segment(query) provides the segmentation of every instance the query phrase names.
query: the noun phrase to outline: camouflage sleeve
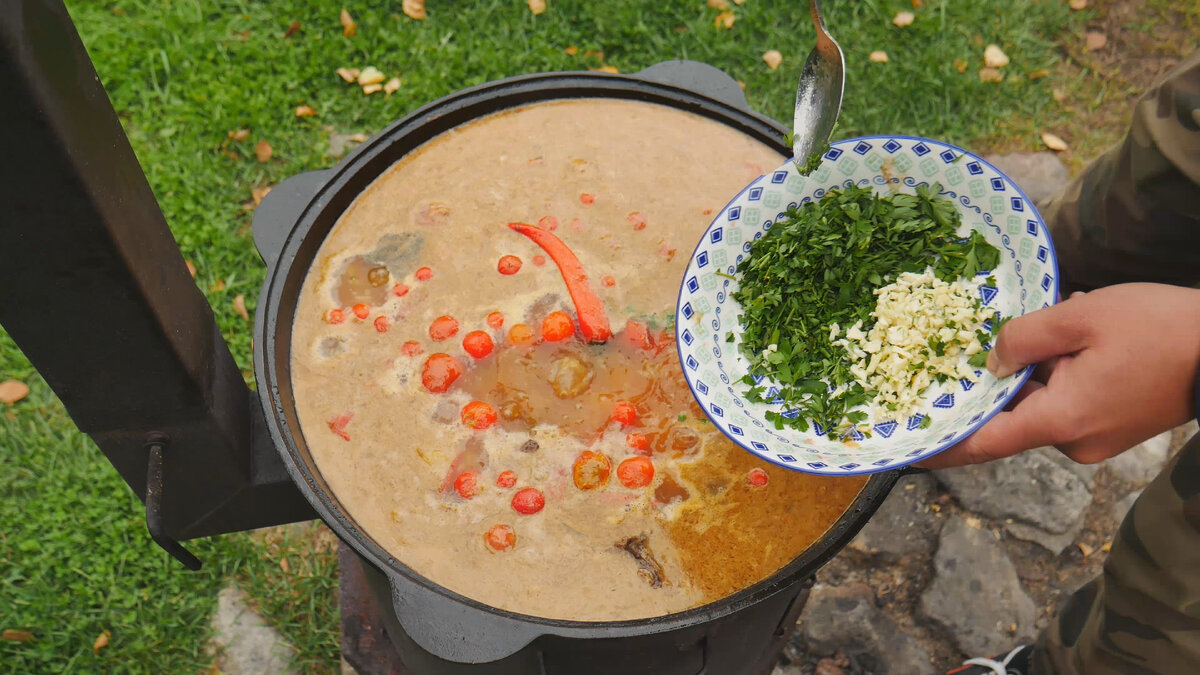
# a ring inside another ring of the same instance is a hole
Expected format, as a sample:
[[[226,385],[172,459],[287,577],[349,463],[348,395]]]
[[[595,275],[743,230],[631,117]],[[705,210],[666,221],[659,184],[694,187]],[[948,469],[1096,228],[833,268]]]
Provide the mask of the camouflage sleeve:
[[[1131,127],[1122,142],[1090,164],[1046,209],[1044,214],[1057,250],[1064,293],[1126,282],[1156,282],[1190,286],[1200,284],[1200,50],[1168,73],[1159,84],[1136,101]]]

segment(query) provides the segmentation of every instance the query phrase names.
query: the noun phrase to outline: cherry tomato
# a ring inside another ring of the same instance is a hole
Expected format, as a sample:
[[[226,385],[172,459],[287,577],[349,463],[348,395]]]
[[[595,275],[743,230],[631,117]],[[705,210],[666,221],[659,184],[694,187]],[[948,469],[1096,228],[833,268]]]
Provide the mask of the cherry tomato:
[[[751,486],[758,487],[762,487],[767,485],[769,481],[769,475],[762,469],[757,467],[750,470],[747,475],[748,482]]]
[[[385,316],[379,316],[374,320],[373,324],[376,331],[380,333],[384,333],[388,331],[389,325],[389,319]]]
[[[601,284],[605,287],[614,287],[616,282],[615,278],[609,275],[605,275],[601,280]]]
[[[532,261],[536,266],[543,266],[546,262],[545,256],[539,254],[533,256]]]
[[[419,342],[414,341],[406,341],[401,348],[401,352],[406,356],[412,357],[422,353],[423,350]]]
[[[553,342],[560,341],[569,338],[574,335],[575,329],[574,324],[570,316],[564,312],[560,311],[555,311],[548,315],[543,321],[541,327],[541,335],[546,341]]]
[[[511,255],[505,255],[499,259],[497,269],[500,274],[507,275],[512,275],[517,273],[520,269],[522,265],[522,261],[519,257]]]
[[[529,326],[521,323],[512,325],[509,331],[509,338],[512,343],[519,345],[527,345],[532,344],[535,340],[535,335],[533,329]]]
[[[472,331],[465,336],[462,342],[464,350],[470,355],[477,359],[481,359],[487,356],[493,351],[494,345],[493,341],[489,334],[483,331]]]
[[[627,215],[627,219],[634,230],[643,230],[646,226],[647,223],[646,218],[642,213],[634,211]]]
[[[436,353],[429,356],[424,365],[422,375],[422,383],[429,392],[436,393],[443,393],[449,389],[452,384],[462,373],[462,365],[453,357],[444,353]]]
[[[622,428],[627,428],[637,423],[638,415],[636,408],[631,404],[627,402],[618,402],[614,407],[609,420],[618,422]]]
[[[433,277],[433,271],[428,267],[420,267],[415,273],[415,278],[419,281],[427,281]]]
[[[345,430],[346,426],[349,424],[353,417],[353,413],[345,413],[335,418],[327,423],[332,432],[341,438],[346,441],[350,441],[350,436]]]
[[[589,205],[593,204],[595,201],[595,196],[589,193],[582,193],[580,196],[580,200],[582,204]]]
[[[370,310],[369,306],[363,303],[353,305],[352,310],[356,317],[360,319],[365,319],[369,316]]]
[[[639,488],[648,486],[652,482],[655,471],[653,463],[648,457],[638,456],[628,458],[622,461],[617,469],[618,480],[627,488]]]
[[[639,433],[631,433],[626,435],[626,442],[627,446],[634,450],[636,455],[649,455],[651,443],[648,435]]]
[[[592,490],[603,486],[608,482],[611,471],[611,460],[603,454],[585,450],[577,458],[573,467],[573,479],[576,486],[582,490]]]
[[[504,315],[500,312],[496,311],[488,314],[486,318],[486,322],[492,329],[498,329],[502,327],[504,323]]]
[[[538,221],[538,226],[549,231],[553,231],[558,228],[559,222],[557,218],[553,216],[545,216]]]
[[[491,427],[497,420],[497,411],[490,405],[481,401],[470,401],[463,409],[461,413],[461,420],[464,425],[477,430],[482,430]]]
[[[457,320],[450,316],[444,315],[434,320],[429,329],[429,334],[432,339],[436,341],[443,341],[457,334],[459,327]]]
[[[517,479],[516,473],[510,470],[507,470],[500,473],[497,478],[496,483],[497,486],[503,488],[511,488],[516,485]]]
[[[645,325],[639,322],[633,320],[629,320],[620,335],[623,342],[633,348],[650,350],[654,348],[654,344],[649,331]]]
[[[545,499],[541,491],[535,488],[525,488],[515,493],[511,501],[512,508],[522,515],[532,515],[542,510],[545,504]]]
[[[327,312],[325,319],[327,323],[334,325],[343,323],[346,318],[342,309],[332,309]]]
[[[500,524],[492,527],[484,536],[485,542],[488,547],[494,551],[505,551],[515,546],[516,540],[516,535],[513,529],[507,525]]]
[[[397,284],[392,288],[393,294],[397,297],[404,297],[410,290],[408,286],[403,284]]]
[[[459,474],[454,481],[454,490],[461,496],[466,499],[471,499],[479,493],[478,474],[472,471],[468,471]]]

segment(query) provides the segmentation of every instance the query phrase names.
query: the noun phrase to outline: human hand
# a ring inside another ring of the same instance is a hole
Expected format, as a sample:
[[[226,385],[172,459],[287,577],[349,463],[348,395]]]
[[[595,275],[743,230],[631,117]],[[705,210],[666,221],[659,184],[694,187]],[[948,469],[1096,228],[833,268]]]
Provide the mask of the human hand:
[[[920,464],[933,469],[978,463],[1006,457],[1036,447],[1053,445],[1077,463],[1095,463],[1116,455],[1142,441],[1184,423],[1194,415],[1193,389],[1200,364],[1200,290],[1155,284],[1125,284],[1074,295],[1065,302],[1011,320],[1003,326],[988,359],[987,368],[998,377],[1007,377],[1029,364],[1039,364],[1032,377],[1009,406],[960,443]]]

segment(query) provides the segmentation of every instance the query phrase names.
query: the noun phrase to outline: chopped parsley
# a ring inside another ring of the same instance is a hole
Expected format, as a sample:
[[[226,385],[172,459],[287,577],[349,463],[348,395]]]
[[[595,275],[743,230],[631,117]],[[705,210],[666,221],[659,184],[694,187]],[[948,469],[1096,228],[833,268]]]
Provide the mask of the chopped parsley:
[[[857,409],[872,398],[850,373],[850,360],[843,348],[832,345],[831,325],[851,326],[859,321],[870,325],[876,288],[891,282],[901,272],[921,272],[930,267],[942,281],[969,278],[998,266],[1001,254],[977,231],[964,238],[956,234],[962,218],[952,201],[938,197],[941,187],[936,185],[918,186],[915,195],[877,196],[871,188],[850,187],[830,191],[822,199],[789,210],[762,238],[752,244],[749,256],[738,265],[739,288],[733,295],[743,308],[739,320],[743,330],[741,351],[753,366],[742,382],[748,386],[747,399],[768,404],[778,396],[789,416],[769,410],[766,417],[778,430],[788,426],[805,432],[813,422],[830,438],[836,438],[867,418],[867,413]],[[764,376],[780,385],[778,394],[768,394],[766,380],[756,384],[754,376]],[[929,347],[936,352],[945,345],[933,338]]]

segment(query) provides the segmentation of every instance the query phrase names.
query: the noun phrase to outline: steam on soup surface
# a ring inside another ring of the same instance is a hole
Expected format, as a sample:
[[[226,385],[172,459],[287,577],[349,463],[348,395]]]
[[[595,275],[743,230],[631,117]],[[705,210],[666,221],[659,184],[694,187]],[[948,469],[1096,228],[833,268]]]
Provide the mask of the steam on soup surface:
[[[540,103],[481,119],[433,139],[386,171],[347,209],[324,243],[303,287],[292,337],[293,383],[302,432],[322,475],[351,517],[382,547],[431,581],[488,605],[537,616],[579,620],[615,620],[659,616],[713,601],[773,574],[821,536],[855,498],[866,479],[813,477],[768,465],[725,440],[694,403],[680,372],[670,320],[687,256],[714,213],[748,182],[782,160],[776,152],[717,122],[663,106],[617,99]]]

